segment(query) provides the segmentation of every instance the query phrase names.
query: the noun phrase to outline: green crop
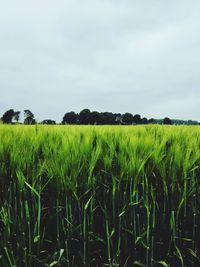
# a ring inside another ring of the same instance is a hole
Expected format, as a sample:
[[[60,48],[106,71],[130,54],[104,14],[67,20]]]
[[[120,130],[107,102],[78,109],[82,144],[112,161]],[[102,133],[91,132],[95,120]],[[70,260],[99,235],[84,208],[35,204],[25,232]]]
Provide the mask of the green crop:
[[[200,128],[195,126],[48,126],[0,125],[0,266],[7,267],[65,266],[69,267],[90,266],[116,266],[120,267],[139,266],[200,266],[200,240],[199,236],[200,224]]]

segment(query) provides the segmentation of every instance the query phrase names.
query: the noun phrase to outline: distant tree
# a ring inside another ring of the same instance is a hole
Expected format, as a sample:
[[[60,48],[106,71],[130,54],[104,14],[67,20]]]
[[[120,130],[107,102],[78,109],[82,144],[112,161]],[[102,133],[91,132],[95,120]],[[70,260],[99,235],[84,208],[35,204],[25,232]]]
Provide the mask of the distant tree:
[[[130,113],[125,113],[122,117],[122,122],[125,124],[132,124],[133,122],[133,115]]]
[[[79,114],[79,123],[82,124],[89,124],[90,122],[90,113],[91,113],[89,109],[83,109]]]
[[[11,110],[6,111],[3,115],[1,119],[3,122],[4,123],[12,123],[12,121],[15,115],[15,113],[13,109],[9,109]]]
[[[104,112],[100,113],[104,116],[104,124],[111,125],[115,124],[115,117],[113,113],[111,112]]]
[[[96,111],[94,111],[90,113],[90,124],[95,124],[100,125],[105,123],[105,118],[103,114]]]
[[[141,124],[142,122],[141,116],[138,114],[137,114],[133,116],[133,123],[137,124]]]
[[[123,115],[120,113],[114,113],[115,120],[115,124],[122,124],[122,119]]]
[[[103,113],[102,112],[98,114],[98,120],[97,124],[104,125],[106,120],[106,119]]]
[[[79,116],[75,112],[71,111],[71,112],[66,113],[63,118],[62,123],[63,124],[77,124]]]
[[[155,123],[155,119],[152,118],[148,120],[149,125],[150,124],[154,124]]]
[[[142,117],[142,124],[148,124],[148,120],[145,116],[143,119]]]
[[[24,115],[25,119],[24,120],[24,124],[35,124],[34,114],[29,110],[24,110]]]
[[[55,120],[45,119],[47,120],[43,120],[42,123],[43,124],[51,125],[55,125],[56,123],[56,121]]]
[[[188,120],[187,123],[189,125],[198,125],[198,121],[190,120]],[[173,121],[172,122],[173,124]]]
[[[172,125],[172,120],[170,118],[166,117],[165,117],[163,121],[163,124],[168,125]]]
[[[18,124],[18,122],[20,117],[20,111],[16,111],[15,113],[14,111],[14,120],[16,120]]]

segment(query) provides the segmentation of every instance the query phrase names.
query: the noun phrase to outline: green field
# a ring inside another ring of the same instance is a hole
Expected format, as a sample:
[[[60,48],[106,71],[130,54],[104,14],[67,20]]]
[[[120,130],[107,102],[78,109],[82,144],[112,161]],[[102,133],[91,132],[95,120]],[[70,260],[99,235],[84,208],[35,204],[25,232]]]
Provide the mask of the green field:
[[[134,266],[200,266],[200,128],[196,126],[67,126],[48,126],[0,125],[0,266],[4,267],[11,266],[23,267],[36,266],[64,266],[68,267],[85,266],[117,266],[121,267]]]

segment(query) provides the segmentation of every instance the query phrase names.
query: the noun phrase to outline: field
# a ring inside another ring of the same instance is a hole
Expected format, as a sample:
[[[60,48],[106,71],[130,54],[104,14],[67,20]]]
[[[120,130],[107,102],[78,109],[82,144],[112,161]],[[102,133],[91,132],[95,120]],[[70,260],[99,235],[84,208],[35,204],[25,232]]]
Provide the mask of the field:
[[[0,125],[0,266],[4,267],[55,266],[77,267],[82,266],[117,266],[121,267],[134,266],[173,266],[200,266],[200,128],[196,126],[67,126],[48,126]]]

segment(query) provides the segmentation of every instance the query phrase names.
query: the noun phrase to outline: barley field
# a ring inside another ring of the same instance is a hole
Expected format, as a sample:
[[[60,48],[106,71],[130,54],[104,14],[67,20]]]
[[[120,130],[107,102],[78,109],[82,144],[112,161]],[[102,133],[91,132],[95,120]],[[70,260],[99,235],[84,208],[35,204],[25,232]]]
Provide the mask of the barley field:
[[[0,266],[4,267],[57,266],[69,267],[90,266],[98,267],[103,266],[123,267],[134,266],[172,266],[200,266],[200,128],[196,126],[158,126],[152,125],[142,126],[50,126],[0,125]]]

